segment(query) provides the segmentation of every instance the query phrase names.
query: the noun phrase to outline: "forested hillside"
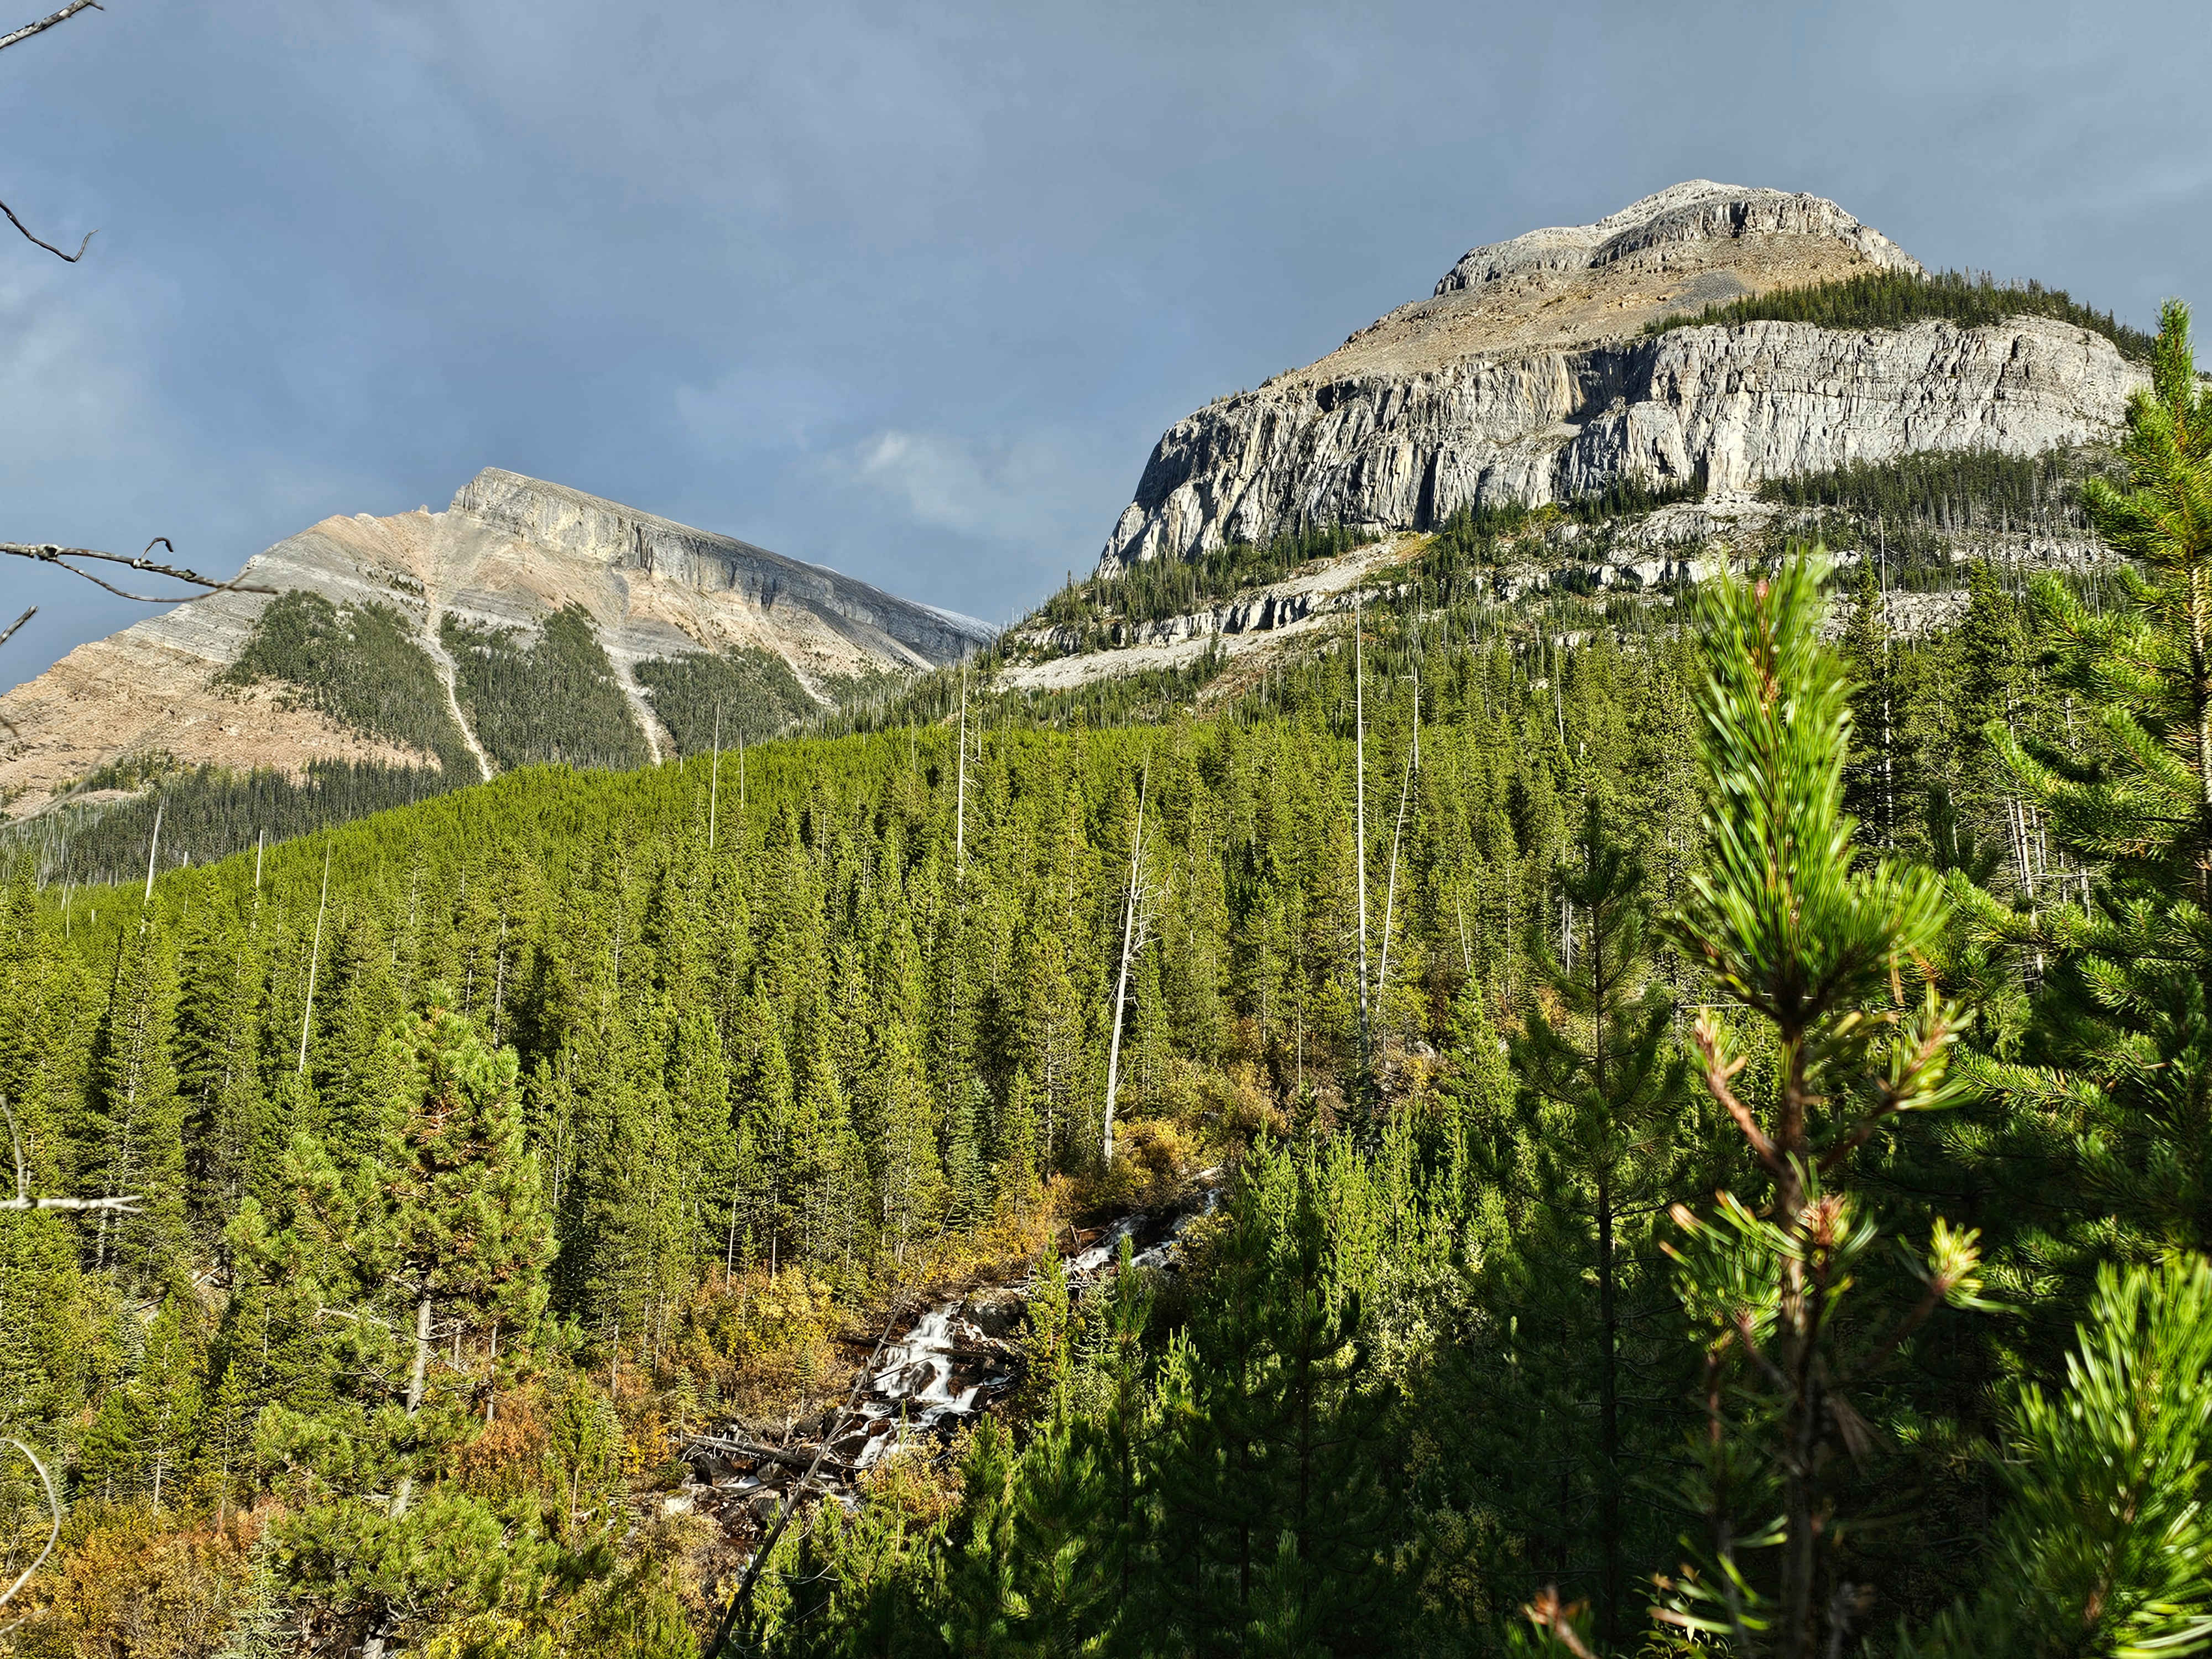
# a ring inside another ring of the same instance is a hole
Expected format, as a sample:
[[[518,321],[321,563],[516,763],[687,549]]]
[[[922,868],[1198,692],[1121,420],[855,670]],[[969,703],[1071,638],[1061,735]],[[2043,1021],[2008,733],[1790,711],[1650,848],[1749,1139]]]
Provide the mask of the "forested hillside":
[[[2212,1641],[2212,1540],[2197,1503],[2212,1433],[2207,882],[2212,838],[2212,676],[2201,651],[2212,538],[2212,416],[2175,310],[2114,481],[2081,483],[2078,511],[2130,565],[2074,585],[1974,566],[1955,626],[1896,633],[1875,566],[1800,554],[1654,609],[1572,596],[1579,628],[1504,627],[1472,520],[1341,649],[1295,659],[1203,714],[1176,695],[1074,719],[940,678],[849,735],[775,739],[622,773],[536,765],[521,710],[502,776],[368,818],[121,885],[48,879],[19,859],[0,909],[0,1078],[32,1194],[131,1203],[0,1215],[0,1388],[15,1455],[0,1493],[13,1577],[46,1540],[43,1467],[65,1511],[58,1544],[17,1598],[24,1653],[566,1655],[821,1654],[2180,1654]],[[1006,1403],[951,1439],[920,1440],[866,1475],[865,1504],[802,1508],[737,1606],[746,1554],[698,1510],[686,1437],[731,1417],[790,1425],[834,1404],[902,1297],[1011,1277],[1029,1307]],[[1164,1270],[1124,1263],[1080,1295],[1061,1269],[1070,1228],[1179,1200],[1201,1170],[1226,1194]],[[455,638],[489,703],[517,647]]]

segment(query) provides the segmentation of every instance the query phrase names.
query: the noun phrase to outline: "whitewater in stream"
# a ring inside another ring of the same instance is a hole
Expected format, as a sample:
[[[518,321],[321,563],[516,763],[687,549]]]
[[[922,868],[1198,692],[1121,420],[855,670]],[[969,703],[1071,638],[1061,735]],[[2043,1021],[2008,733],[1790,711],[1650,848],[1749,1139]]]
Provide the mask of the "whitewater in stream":
[[[834,1444],[833,1452],[855,1472],[871,1468],[890,1455],[908,1438],[974,1416],[981,1396],[1012,1382],[1011,1374],[994,1375],[980,1382],[957,1383],[957,1351],[963,1338],[969,1346],[970,1376],[984,1334],[961,1315],[965,1298],[955,1297],[932,1307],[901,1339],[886,1346],[857,1411],[858,1420]],[[1141,1212],[1120,1218],[1067,1261],[1070,1277],[1082,1281],[1108,1271],[1116,1261],[1122,1239],[1140,1233],[1149,1218]],[[1172,1261],[1180,1235],[1192,1220],[1214,1212],[1219,1195],[1218,1188],[1208,1188],[1199,1210],[1179,1216],[1159,1242],[1135,1256],[1139,1266],[1166,1267]]]
[[[900,1443],[903,1431],[928,1431],[946,1419],[966,1418],[974,1413],[981,1385],[953,1386],[956,1316],[962,1304],[957,1297],[931,1309],[901,1340],[886,1346],[880,1367],[872,1377],[869,1395],[860,1404],[860,1444],[854,1446],[849,1435],[840,1447],[856,1470],[872,1467]]]

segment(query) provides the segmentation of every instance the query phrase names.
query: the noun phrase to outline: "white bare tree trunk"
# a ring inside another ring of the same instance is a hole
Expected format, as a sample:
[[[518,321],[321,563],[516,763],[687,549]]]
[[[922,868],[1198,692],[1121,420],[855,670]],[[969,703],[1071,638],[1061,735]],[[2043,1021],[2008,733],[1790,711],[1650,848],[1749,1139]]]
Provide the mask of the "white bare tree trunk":
[[[1114,1147],[1114,1116],[1118,1087],[1118,1064],[1131,959],[1134,952],[1139,896],[1139,876],[1145,807],[1148,784],[1148,764],[1142,774],[1125,911],[1125,930],[1114,1005],[1104,1109],[1103,1156],[1110,1165]]]

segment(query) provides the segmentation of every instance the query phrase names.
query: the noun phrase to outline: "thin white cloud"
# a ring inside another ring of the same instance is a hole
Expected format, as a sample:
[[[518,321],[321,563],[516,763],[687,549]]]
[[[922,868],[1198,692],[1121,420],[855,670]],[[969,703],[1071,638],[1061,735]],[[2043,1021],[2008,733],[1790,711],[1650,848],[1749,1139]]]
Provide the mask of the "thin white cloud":
[[[706,385],[679,384],[673,392],[674,411],[690,437],[704,454],[726,456],[742,450],[813,450],[830,441],[841,426],[849,431],[860,399],[848,388],[806,367],[744,363]]]
[[[1070,530],[1066,506],[1075,467],[1062,447],[1048,438],[1027,437],[993,445],[975,444],[942,433],[887,428],[872,434],[853,451],[843,465],[854,480],[895,500],[916,524],[1002,542],[1064,544]]]

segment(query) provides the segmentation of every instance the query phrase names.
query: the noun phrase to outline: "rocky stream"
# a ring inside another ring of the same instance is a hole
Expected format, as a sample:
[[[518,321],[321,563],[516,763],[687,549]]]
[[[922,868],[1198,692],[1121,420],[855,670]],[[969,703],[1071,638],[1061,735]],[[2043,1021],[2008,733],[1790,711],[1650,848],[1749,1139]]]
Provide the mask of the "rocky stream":
[[[690,1472],[682,1490],[662,1498],[665,1511],[698,1513],[714,1521],[726,1545],[749,1558],[774,1531],[783,1512],[826,1500],[857,1509],[866,1473],[894,1457],[941,1449],[957,1431],[1002,1403],[1023,1375],[1021,1334],[1034,1282],[1034,1270],[1018,1279],[921,1293],[919,1316],[909,1314],[916,1298],[906,1297],[872,1348],[858,1335],[842,1339],[854,1363],[842,1404],[783,1423],[732,1419],[687,1438],[681,1454]],[[1208,1170],[1183,1201],[1158,1209],[1133,1212],[1094,1229],[1063,1228],[1060,1249],[1072,1291],[1079,1296],[1112,1277],[1123,1238],[1130,1239],[1138,1267],[1168,1273],[1176,1269],[1181,1234],[1191,1221],[1214,1210],[1220,1194],[1219,1171]]]

